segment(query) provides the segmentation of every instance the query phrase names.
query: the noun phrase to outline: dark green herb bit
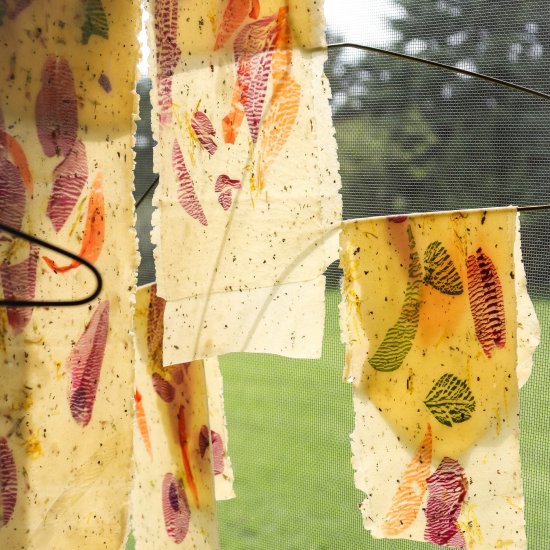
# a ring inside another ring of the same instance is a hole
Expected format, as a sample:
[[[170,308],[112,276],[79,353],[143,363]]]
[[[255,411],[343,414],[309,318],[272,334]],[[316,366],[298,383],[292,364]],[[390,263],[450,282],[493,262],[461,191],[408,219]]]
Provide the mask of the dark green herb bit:
[[[458,295],[463,293],[463,286],[462,281],[454,263],[446,249],[440,241],[433,241],[427,248],[424,255],[425,271],[424,283],[431,286],[443,294],[454,295]]]
[[[449,373],[445,373],[433,386],[424,402],[427,407],[439,422],[447,426],[452,427],[453,423],[456,424],[464,422],[471,418],[472,414],[475,410],[476,405],[474,397],[466,382]]]
[[[101,0],[86,0],[85,13],[85,19],[82,28],[82,44],[87,44],[91,35],[94,34],[106,39],[108,39],[109,31],[109,27],[108,20],[101,2]]]

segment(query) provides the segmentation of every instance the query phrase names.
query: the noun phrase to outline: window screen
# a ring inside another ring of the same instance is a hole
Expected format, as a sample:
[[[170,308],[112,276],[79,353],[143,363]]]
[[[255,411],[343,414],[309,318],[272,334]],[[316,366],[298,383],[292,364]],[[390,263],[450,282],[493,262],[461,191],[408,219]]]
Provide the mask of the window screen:
[[[344,49],[331,51],[325,68],[333,90],[332,106],[341,167],[345,219],[374,215],[481,207],[550,203],[550,102],[467,77],[374,54]],[[317,361],[300,361],[262,354],[231,354],[221,358],[237,498],[218,505],[222,548],[227,549],[421,549],[431,545],[394,540],[374,540],[362,527],[358,505],[364,496],[354,488],[349,437],[353,427],[351,388],[341,381],[345,350],[340,343],[337,312],[340,274],[335,262],[328,270],[326,333],[322,358]],[[464,0],[345,0],[326,0],[329,42],[349,40],[411,54],[486,74],[550,93],[550,5],[546,0],[498,1]],[[522,461],[525,487],[527,531],[531,549],[548,547],[550,496],[550,370],[547,365],[550,354],[550,266],[548,248],[550,233],[550,210],[522,214],[523,249],[529,287],[541,323],[542,337],[532,377],[521,393]],[[153,180],[148,80],[139,82],[141,119],[137,133],[136,197],[140,197]],[[155,279],[150,239],[151,195],[138,208],[138,230],[142,260],[139,275],[140,285]]]

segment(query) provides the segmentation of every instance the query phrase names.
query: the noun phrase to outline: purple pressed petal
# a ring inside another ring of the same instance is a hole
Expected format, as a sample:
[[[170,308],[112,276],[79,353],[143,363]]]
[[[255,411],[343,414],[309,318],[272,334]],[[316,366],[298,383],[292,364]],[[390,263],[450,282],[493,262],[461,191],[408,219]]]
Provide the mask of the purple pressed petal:
[[[173,386],[158,373],[153,373],[152,377],[152,381],[154,389],[158,396],[164,401],[168,403],[173,402],[175,395],[175,390]]]
[[[80,140],[76,140],[72,149],[68,155],[54,170],[54,180],[52,193],[49,199],[47,210],[48,216],[51,220],[55,230],[59,231],[63,226],[70,215],[79,198],[88,177],[88,173],[87,158],[84,144]]]
[[[178,18],[178,0],[156,0],[154,17],[155,23],[155,34],[157,58],[158,84],[159,118],[161,124],[168,124],[172,119],[172,79],[174,70],[178,63],[181,56],[181,51],[177,44]]]
[[[232,202],[232,195],[231,188],[227,190],[222,192],[218,197],[218,202],[226,212],[231,206]]]
[[[39,249],[36,245],[31,244],[28,257],[20,263],[10,265],[4,262],[0,267],[0,275],[5,299],[14,300],[33,300],[35,296],[37,262],[39,254]],[[7,312],[8,322],[14,333],[19,334],[23,330],[30,320],[33,312],[33,308],[27,307],[20,308],[16,307],[8,307]]]
[[[205,454],[210,444],[210,433],[208,427],[205,425],[203,425],[199,433],[199,451],[202,458]]]
[[[97,306],[88,325],[71,352],[67,362],[71,377],[71,384],[69,394],[69,402],[71,414],[75,421],[84,427],[90,422],[95,401],[107,339],[109,324],[109,301],[104,301]]]
[[[216,432],[212,430],[211,433],[212,450],[213,468],[215,475],[221,475],[224,470],[224,450],[223,441],[221,435]]]
[[[201,223],[202,225],[207,226],[208,224],[206,217],[195,191],[194,184],[186,167],[182,153],[178,143],[174,140],[172,155],[173,168],[179,183],[177,191],[178,200],[180,204],[189,215]]]
[[[0,527],[6,526],[11,519],[14,511],[17,499],[17,472],[13,454],[9,446],[6,438],[2,437],[0,440]]]
[[[223,174],[218,176],[215,184],[215,192],[219,192],[223,191],[227,187],[231,187],[237,189],[241,188],[240,180],[236,180],[229,178],[229,176]]]
[[[112,90],[112,86],[109,77],[104,73],[102,73],[99,78],[98,81],[100,85],[106,93],[110,93]]]
[[[203,148],[212,156],[217,150],[217,145],[213,138],[216,134],[215,130],[210,120],[206,114],[198,110],[194,115],[191,122],[191,126]]]
[[[48,157],[59,156],[66,157],[71,151],[77,137],[78,119],[77,100],[72,72],[68,62],[63,57],[52,56],[48,57],[43,67],[41,78],[42,86],[36,100],[35,113],[38,136],[44,152]]]
[[[21,229],[26,203],[26,195],[24,182],[15,165],[8,160],[4,158],[0,160],[0,223],[4,224],[19,230]]]
[[[190,516],[190,510],[181,484],[173,474],[167,473],[164,477],[162,485],[162,506],[166,532],[171,540],[177,544],[183,542],[189,530]]]

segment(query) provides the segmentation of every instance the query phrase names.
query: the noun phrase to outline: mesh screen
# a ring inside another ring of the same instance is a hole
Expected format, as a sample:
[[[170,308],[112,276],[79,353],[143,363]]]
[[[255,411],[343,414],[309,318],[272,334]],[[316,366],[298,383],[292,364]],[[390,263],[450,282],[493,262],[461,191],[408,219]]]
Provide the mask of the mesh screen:
[[[353,50],[331,51],[326,68],[333,90],[333,110],[343,183],[344,218],[374,215],[478,207],[550,203],[550,187],[547,182],[550,166],[550,102],[436,69]],[[225,387],[231,454],[235,467],[237,499],[218,504],[222,545],[225,549],[420,549],[431,545],[400,541],[375,541],[363,530],[357,505],[363,498],[353,485],[348,433],[352,431],[353,417],[350,388],[341,381],[344,353],[338,334],[339,269],[333,264],[328,271],[326,334],[323,355],[319,361],[297,361],[269,355],[233,354],[221,358]],[[498,77],[550,93],[550,5],[547,1],[415,0],[388,1],[326,0],[329,42],[347,39],[420,56]],[[550,350],[550,264],[548,257],[550,210],[522,214],[523,249],[530,291],[541,323],[543,340],[538,350],[533,375],[521,393],[522,459],[525,486],[529,548],[548,548],[550,496],[550,372],[547,367]],[[139,84],[141,115],[137,139],[136,194],[139,198],[153,180],[150,126],[149,83],[144,80]],[[140,284],[154,280],[150,233],[151,196],[138,208],[138,229],[142,259],[139,275]]]

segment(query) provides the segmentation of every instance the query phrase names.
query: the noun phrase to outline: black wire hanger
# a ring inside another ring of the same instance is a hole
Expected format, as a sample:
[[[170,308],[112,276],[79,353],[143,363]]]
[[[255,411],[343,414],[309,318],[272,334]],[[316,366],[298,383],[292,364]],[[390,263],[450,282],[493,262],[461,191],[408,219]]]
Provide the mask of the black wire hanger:
[[[47,301],[10,300],[0,299],[0,307],[62,307],[82,305],[90,302],[96,298],[100,293],[102,289],[103,283],[101,275],[94,265],[82,257],[31,235],[1,223],[0,224],[0,230],[11,234],[26,241],[55,252],[80,263],[92,272],[96,280],[96,287],[92,293],[86,297],[75,300]]]

